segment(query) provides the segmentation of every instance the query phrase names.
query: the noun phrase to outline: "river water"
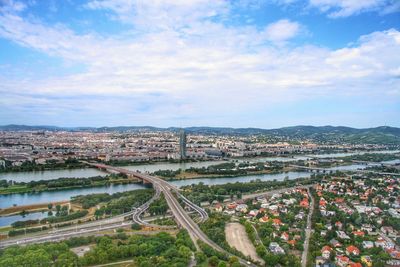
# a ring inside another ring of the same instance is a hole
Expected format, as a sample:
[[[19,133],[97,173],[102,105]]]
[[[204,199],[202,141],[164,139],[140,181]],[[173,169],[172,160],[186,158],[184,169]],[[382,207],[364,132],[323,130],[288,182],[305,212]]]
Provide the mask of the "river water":
[[[38,171],[6,173],[0,173],[0,180],[4,179],[7,180],[13,180],[19,182],[28,182],[34,180],[45,180],[56,179],[62,177],[68,178],[79,177],[90,177],[100,175],[106,175],[108,174],[97,169],[89,168],[81,168],[83,169],[60,170]],[[130,170],[144,172],[152,172],[160,170],[176,170],[180,169],[184,170],[191,167],[200,168],[228,161],[204,161],[202,162],[174,163],[162,162],[151,164],[147,164],[124,166],[122,167]],[[244,161],[255,162],[276,161],[289,162],[287,161],[304,160],[314,157],[320,158],[337,157],[341,157],[358,154],[373,153],[393,153],[400,152],[399,150],[394,150],[392,151],[357,152],[347,153],[319,154],[311,155],[298,155],[291,157],[259,157],[255,158],[237,159],[241,162]]]
[[[62,190],[48,191],[33,193],[12,194],[4,195],[0,195],[0,208],[4,208],[16,205],[20,206],[23,205],[28,205],[34,203],[43,203],[67,200],[74,196],[96,193],[112,193],[145,188],[145,186],[141,184],[112,184],[108,186],[104,186],[87,188],[79,188]],[[305,172],[289,172],[285,173],[269,174],[230,177],[208,178],[191,179],[171,181],[170,183],[180,187],[186,185],[202,183],[210,185],[240,182],[248,182],[252,180],[259,179],[263,181],[278,180],[283,180],[286,176],[290,179],[293,179],[301,177],[309,177],[311,173]],[[342,166],[327,168],[328,172],[330,170],[334,171],[339,170],[355,170],[361,168],[365,168],[366,165],[353,164],[355,165]]]
[[[111,193],[147,188],[141,184],[119,184],[106,186],[87,188],[81,188],[33,193],[0,195],[0,208],[4,208],[16,205],[20,206],[35,203],[44,203],[67,200],[74,196],[96,193]],[[222,184],[240,182],[247,182],[257,179],[264,181],[279,180],[283,180],[286,176],[290,179],[294,179],[302,177],[309,177],[312,173],[304,172],[288,172],[286,173],[255,175],[233,177],[205,178],[171,181],[171,183],[179,187],[192,184],[197,184],[201,182],[208,185]],[[11,173],[6,173],[0,174],[0,179],[20,181],[43,180],[55,179],[61,177],[89,177],[99,175],[106,175],[106,173],[96,169],[86,168],[87,169],[60,170],[37,172]],[[129,166],[124,166],[124,168],[143,172],[151,172],[168,169],[172,170],[185,169],[192,167],[200,168],[227,161],[205,161],[203,162],[181,163],[160,163]],[[13,222],[19,220],[40,219],[47,214],[33,213],[23,217],[19,215],[6,217],[0,217],[0,226],[8,225]],[[275,157],[246,159],[246,161],[270,161],[274,160],[281,161],[295,160],[307,158],[309,156],[297,156],[293,158]],[[366,165],[355,164],[346,166],[338,166],[326,169],[327,171],[346,170],[353,170],[365,168]],[[341,153],[339,154],[325,154],[324,157],[341,157],[349,154]],[[391,164],[400,162],[400,160],[396,160],[386,162]]]

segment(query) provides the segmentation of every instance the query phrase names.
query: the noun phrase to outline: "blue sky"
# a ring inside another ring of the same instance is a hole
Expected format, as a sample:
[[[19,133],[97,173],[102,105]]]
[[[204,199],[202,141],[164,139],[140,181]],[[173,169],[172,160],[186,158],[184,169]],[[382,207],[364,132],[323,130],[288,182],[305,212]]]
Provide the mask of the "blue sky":
[[[361,128],[384,125],[400,126],[400,0],[243,0],[229,1],[207,0],[82,0],[76,1],[0,0],[0,124],[80,126],[152,125],[157,126],[218,126],[271,128],[294,125],[343,125]]]

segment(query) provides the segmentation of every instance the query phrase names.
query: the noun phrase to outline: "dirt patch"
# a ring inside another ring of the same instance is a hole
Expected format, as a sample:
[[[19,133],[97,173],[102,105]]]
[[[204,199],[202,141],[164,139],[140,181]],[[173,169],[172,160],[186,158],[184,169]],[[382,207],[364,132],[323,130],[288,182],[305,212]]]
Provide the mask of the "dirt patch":
[[[239,223],[228,223],[225,228],[225,232],[227,243],[232,247],[241,252],[246,256],[248,256],[254,260],[264,264],[264,261],[257,255],[256,250],[254,246],[250,240],[245,230],[244,226]]]
[[[93,245],[89,245],[87,246],[83,246],[72,248],[70,250],[75,253],[78,257],[83,257],[85,253],[89,252],[92,249]]]

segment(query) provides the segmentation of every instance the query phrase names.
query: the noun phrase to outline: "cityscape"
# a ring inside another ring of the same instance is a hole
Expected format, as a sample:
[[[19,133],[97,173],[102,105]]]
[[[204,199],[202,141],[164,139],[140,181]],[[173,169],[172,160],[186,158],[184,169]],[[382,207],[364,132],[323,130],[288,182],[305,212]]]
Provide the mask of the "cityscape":
[[[239,0],[70,0],[66,1],[0,0],[0,267],[270,267],[400,267],[400,2],[396,0]]]

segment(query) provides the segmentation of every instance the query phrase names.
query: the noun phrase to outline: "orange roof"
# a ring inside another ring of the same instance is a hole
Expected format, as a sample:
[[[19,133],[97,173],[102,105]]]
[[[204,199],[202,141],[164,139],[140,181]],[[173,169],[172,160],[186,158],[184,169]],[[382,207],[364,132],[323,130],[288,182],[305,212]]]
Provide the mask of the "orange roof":
[[[358,248],[352,245],[351,245],[347,247],[346,250],[346,251],[350,253],[354,253],[359,254],[360,252]]]
[[[353,231],[352,233],[357,236],[363,236],[366,234],[362,231]]]
[[[321,249],[322,253],[324,251],[332,251],[332,248],[331,247],[326,245],[327,246],[325,246]]]
[[[306,199],[304,199],[300,202],[300,206],[307,207],[308,207],[309,204],[308,199],[304,198]]]
[[[344,199],[342,198],[336,198],[335,201],[337,203],[343,203],[344,201]]]
[[[337,259],[343,262],[349,262],[349,258],[345,256],[336,256]]]
[[[281,220],[277,218],[273,218],[275,219],[272,219],[273,224],[280,225],[282,224]]]

